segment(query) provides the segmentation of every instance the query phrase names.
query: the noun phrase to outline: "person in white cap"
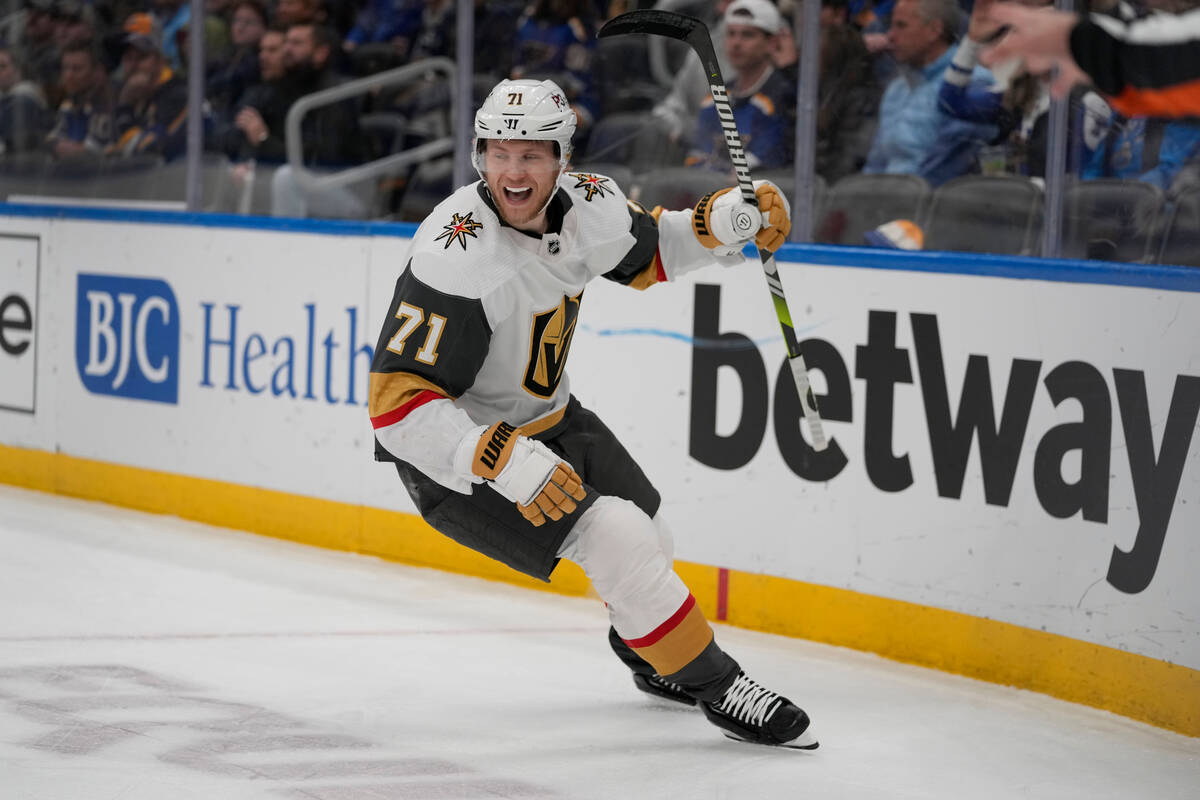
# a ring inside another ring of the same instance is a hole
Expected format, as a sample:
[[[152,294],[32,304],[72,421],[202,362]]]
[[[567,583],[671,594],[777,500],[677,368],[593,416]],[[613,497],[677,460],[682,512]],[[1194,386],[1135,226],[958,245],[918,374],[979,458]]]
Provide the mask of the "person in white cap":
[[[694,209],[646,211],[605,176],[568,170],[576,118],[562,89],[551,81],[505,80],[496,85],[475,115],[473,161],[481,180],[457,190],[431,212],[414,236],[378,341],[370,374],[369,408],[380,460],[393,462],[423,519],[442,534],[528,575],[547,581],[561,558],[578,562],[607,606],[611,625],[608,639],[642,691],[700,708],[732,739],[811,750],[815,745],[804,710],[753,680],[718,645],[695,600],[672,568],[672,540],[659,515],[660,496],[641,468],[601,420],[572,396],[565,367],[585,286],[598,276],[640,290],[707,265],[744,263],[743,246],[752,239],[773,250],[783,242],[790,227],[788,203],[775,186],[764,181],[755,185],[759,209],[744,202],[738,189],[722,189],[703,198]]]
[[[793,144],[789,122],[795,103],[795,83],[773,65],[772,54],[776,38],[785,24],[778,9],[768,0],[736,0],[726,8],[724,18],[724,56],[736,75],[728,86],[730,101],[751,169],[769,169],[785,166],[792,161]],[[710,94],[701,106],[688,164],[718,169],[730,168],[723,128]]]

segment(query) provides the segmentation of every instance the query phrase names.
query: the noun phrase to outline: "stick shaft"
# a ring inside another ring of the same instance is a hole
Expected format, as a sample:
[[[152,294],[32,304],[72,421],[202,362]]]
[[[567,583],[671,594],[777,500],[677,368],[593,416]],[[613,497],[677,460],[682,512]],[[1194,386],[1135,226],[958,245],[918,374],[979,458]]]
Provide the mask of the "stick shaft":
[[[642,10],[628,13],[613,19],[602,28],[600,36],[639,32],[666,36],[686,41],[696,53],[706,71],[713,99],[742,197],[749,204],[758,207],[751,172],[711,38],[706,26],[696,19],[672,12],[653,10]],[[819,451],[826,449],[828,443],[791,318],[789,307],[773,253],[760,248],[759,255],[783,336],[789,362],[805,418],[810,430],[813,449]]]

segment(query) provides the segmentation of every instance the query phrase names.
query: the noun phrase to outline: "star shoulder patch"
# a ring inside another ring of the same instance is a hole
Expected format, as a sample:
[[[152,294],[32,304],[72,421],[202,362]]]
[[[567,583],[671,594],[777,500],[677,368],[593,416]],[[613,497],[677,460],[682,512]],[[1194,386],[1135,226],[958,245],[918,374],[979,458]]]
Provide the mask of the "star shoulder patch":
[[[607,193],[614,193],[614,189],[609,184],[609,178],[586,173],[569,173],[569,176],[577,180],[577,184],[573,188],[579,189],[580,187],[586,191],[585,199],[588,203],[596,196],[605,197]]]
[[[442,233],[435,237],[434,241],[445,239],[444,249],[448,249],[453,242],[458,241],[465,252],[467,245],[466,237],[478,238],[476,231],[484,227],[483,223],[472,219],[473,211],[470,211],[463,215],[453,213],[451,222],[444,226]]]

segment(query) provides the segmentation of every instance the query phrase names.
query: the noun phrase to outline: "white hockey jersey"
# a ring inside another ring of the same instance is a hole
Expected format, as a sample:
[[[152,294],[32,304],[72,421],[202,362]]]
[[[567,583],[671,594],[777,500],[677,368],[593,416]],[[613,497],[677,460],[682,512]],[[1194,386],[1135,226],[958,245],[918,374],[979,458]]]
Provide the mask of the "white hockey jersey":
[[[456,472],[453,459],[464,437],[479,426],[505,420],[529,436],[552,427],[562,416],[571,393],[565,367],[585,287],[598,275],[640,289],[718,260],[692,233],[692,211],[648,211],[628,200],[610,178],[581,172],[563,173],[547,210],[548,232],[539,236],[513,229],[501,220],[482,180],[458,190],[435,208],[415,233],[377,345],[372,366],[369,406],[380,458],[406,461],[449,489],[469,493],[473,476]]]

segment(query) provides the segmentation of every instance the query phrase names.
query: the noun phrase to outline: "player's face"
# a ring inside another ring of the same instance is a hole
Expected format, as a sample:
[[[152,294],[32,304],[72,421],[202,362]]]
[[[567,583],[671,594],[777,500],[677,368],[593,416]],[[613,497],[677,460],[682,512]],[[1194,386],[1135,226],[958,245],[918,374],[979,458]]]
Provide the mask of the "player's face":
[[[555,189],[560,164],[554,153],[554,143],[549,141],[487,140],[484,156],[484,172],[489,190],[504,220],[513,227],[544,232],[545,221],[543,211]]]

